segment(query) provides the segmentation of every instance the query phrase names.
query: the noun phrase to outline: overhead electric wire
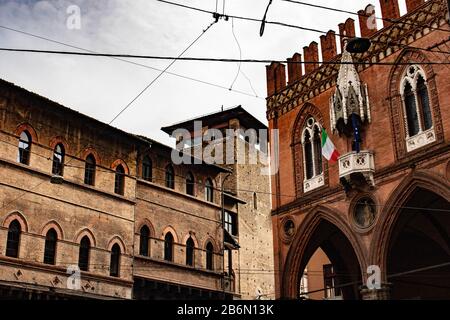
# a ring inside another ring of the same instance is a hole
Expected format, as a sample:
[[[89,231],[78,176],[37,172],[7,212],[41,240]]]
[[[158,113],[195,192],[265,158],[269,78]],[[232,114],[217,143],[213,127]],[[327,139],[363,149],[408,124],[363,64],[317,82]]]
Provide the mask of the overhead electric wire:
[[[109,124],[110,124],[115,120],[126,110],[130,107],[132,103],[144,93],[158,78],[163,75],[168,68],[176,62],[177,58],[174,58],[171,64],[168,65],[147,87],[143,90],[129,103],[111,120]],[[37,188],[46,182],[48,182],[45,180],[42,181],[29,190],[24,192],[15,198],[11,201],[3,205],[1,208],[7,207],[18,200],[27,195],[28,192]],[[217,21],[213,21],[207,28],[203,30],[201,34],[178,56],[180,56],[183,54],[203,36]],[[88,145],[87,145],[76,155],[78,156]],[[68,161],[68,164],[72,161],[75,157]]]
[[[336,8],[320,5],[308,3],[302,1],[292,0],[281,0],[283,1],[305,6],[332,11],[336,12],[345,13],[347,14],[359,16],[359,13],[351,11]],[[423,26],[422,24],[403,21],[399,21],[398,19],[383,18],[383,17],[374,16],[375,19],[392,23],[392,24],[401,23],[405,25],[418,26]],[[426,25],[431,30],[442,31],[450,33],[450,29],[443,29],[438,27],[434,27]],[[366,16],[370,17],[371,15],[369,13],[365,12]]]
[[[166,75],[167,74],[195,82],[207,85],[221,89],[244,95],[251,97],[255,97],[259,99],[265,99],[256,95],[251,94],[246,92],[234,89],[230,90],[228,87],[203,80],[180,74],[168,71],[166,71]],[[0,28],[32,37],[46,41],[75,49],[81,50],[87,52],[94,53],[98,53],[98,52],[77,46],[66,43],[45,37],[13,28],[0,25]],[[123,62],[138,66],[152,70],[161,72],[163,70],[158,68],[143,64],[137,62],[116,57],[109,57],[109,58]]]
[[[164,68],[146,87],[142,90],[123,108],[120,111],[108,124],[110,125],[119,117],[129,108],[130,108],[132,104],[144,94],[160,77],[164,75],[166,71],[180,59],[193,45],[199,41],[202,37],[213,25],[217,23],[217,21],[214,21],[208,25],[206,29],[203,30],[201,34],[192,41],[178,56],[173,59],[171,63]]]
[[[270,24],[297,29],[305,31],[309,31],[318,33],[326,35],[329,31],[318,30],[320,29],[311,28],[280,22],[269,21],[265,21],[266,24]],[[214,12],[194,7],[180,4],[178,3],[165,0],[156,0],[156,1],[172,5],[177,6],[196,11],[210,14],[214,15]],[[371,40],[376,43],[391,45],[400,46],[404,48],[416,49],[417,50],[430,51],[431,49],[416,47],[399,43],[391,42],[379,41]],[[253,18],[239,16],[233,15],[225,15],[225,17],[261,23],[265,20]],[[348,37],[347,35],[338,33],[334,33],[339,37],[344,38]],[[394,23],[401,23],[403,22],[397,19]],[[436,52],[435,50],[430,52]],[[449,29],[445,31],[450,31]]]
[[[409,210],[420,210],[434,212],[441,212],[446,213],[450,212],[450,209],[426,208],[422,207],[385,205],[381,204],[375,204],[373,206],[386,208],[385,207],[402,209]],[[238,188],[240,189],[226,190],[223,191],[227,192],[237,191],[240,192],[254,194],[254,193],[268,195],[272,196],[277,194],[270,192],[266,192],[255,190],[244,189]],[[96,168],[96,172],[101,172],[111,174],[117,174],[113,169],[109,169],[105,167],[97,165]],[[72,159],[68,162],[63,164],[63,167],[75,168],[84,170],[85,166],[70,165],[69,162],[75,159],[79,161],[85,161],[75,157],[71,157]],[[52,157],[45,156],[36,152],[31,151],[29,153],[37,156],[49,161],[53,161]],[[136,180],[137,179],[146,181],[141,176],[137,175],[127,174],[123,174],[123,176]],[[166,182],[166,178],[157,178],[152,175],[151,181],[146,182],[153,182],[157,181]],[[154,166],[152,166],[152,170],[156,170],[165,173],[167,169]],[[7,141],[0,139],[0,142],[13,146],[17,148],[17,145]],[[205,187],[205,183],[194,182],[190,183],[199,187]],[[79,183],[84,183],[84,179],[72,176],[70,177],[79,181]],[[187,177],[184,175],[174,174],[174,177],[182,178],[183,180]],[[221,192],[221,188],[213,187],[213,190],[216,191]],[[338,200],[331,202],[337,202],[348,203],[348,201]],[[297,196],[289,195],[284,195],[284,197],[288,197],[297,198]],[[354,204],[365,204],[362,202],[357,202]],[[69,154],[65,156],[70,157]],[[195,216],[200,218],[200,216]],[[47,150],[51,151],[50,149]]]
[[[182,57],[168,56],[146,55],[117,54],[105,53],[92,53],[68,51],[42,50],[32,49],[5,48],[0,48],[0,51],[15,52],[37,53],[65,55],[73,55],[95,57],[110,57],[133,58],[140,59],[163,60],[192,61],[205,62],[213,62],[234,63],[238,62],[251,63],[260,63],[269,64],[273,62],[280,63],[311,64],[336,65],[384,65],[388,66],[407,65],[412,65],[416,64],[425,65],[437,65],[450,64],[449,62],[436,61],[422,62],[415,61],[405,62],[382,62],[360,61],[346,62],[348,61],[289,61],[285,59],[281,60],[273,59],[245,59],[223,58],[197,57]],[[432,52],[441,53],[450,54],[450,52],[442,52],[434,51]]]

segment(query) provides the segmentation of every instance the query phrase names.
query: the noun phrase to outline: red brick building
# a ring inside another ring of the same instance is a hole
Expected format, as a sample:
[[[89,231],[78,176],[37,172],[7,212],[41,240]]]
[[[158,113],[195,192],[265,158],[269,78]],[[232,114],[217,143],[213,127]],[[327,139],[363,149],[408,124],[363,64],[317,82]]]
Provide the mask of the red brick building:
[[[397,0],[380,0],[385,27],[381,30],[370,29],[365,11],[359,11],[360,35],[371,38],[372,47],[365,53],[351,54],[343,50],[337,55],[336,34],[332,31],[320,38],[322,59],[333,63],[319,64],[319,45],[315,42],[304,48],[304,61],[317,62],[305,64],[304,72],[301,67],[302,55],[296,52],[289,61],[287,78],[284,64],[274,63],[267,67],[267,114],[270,128],[279,130],[281,144],[279,154],[280,170],[273,178],[273,223],[275,247],[276,291],[278,298],[297,298],[307,295],[313,288],[305,288],[303,273],[323,275],[323,292],[346,299],[449,299],[450,275],[450,187],[450,116],[450,66],[429,63],[448,61],[450,48],[447,2],[442,0],[407,1],[408,14],[401,16]],[[337,163],[328,162],[322,155],[320,134],[324,128],[341,155]],[[356,36],[354,20],[350,19],[339,25],[340,45],[344,49],[347,39]],[[367,289],[368,267],[375,265],[381,269],[381,287]],[[322,250],[331,263],[317,270],[310,270],[311,258]]]

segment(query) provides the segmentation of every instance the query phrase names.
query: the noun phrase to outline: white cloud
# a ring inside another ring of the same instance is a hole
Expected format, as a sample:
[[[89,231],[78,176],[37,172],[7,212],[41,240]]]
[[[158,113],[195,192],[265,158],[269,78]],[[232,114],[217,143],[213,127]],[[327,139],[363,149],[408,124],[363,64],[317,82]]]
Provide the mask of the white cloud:
[[[0,0],[0,24],[96,51],[105,52],[177,56],[213,20],[210,16],[150,0],[102,0],[10,1]],[[81,112],[107,122],[151,81],[158,73],[154,71],[107,58],[0,52],[0,77],[17,84]],[[219,110],[222,105],[227,107],[241,104],[261,120],[265,121],[265,101],[168,75],[164,76],[113,124],[123,129],[168,142],[168,138],[159,128],[194,116]],[[264,37],[259,37],[259,23],[234,20],[235,32],[241,46],[243,58],[285,59],[314,40],[318,42],[320,34],[271,25],[267,25]],[[348,15],[300,6],[280,1],[274,1],[267,19],[326,30],[337,29],[337,24],[345,21]],[[214,25],[186,55],[190,56],[239,58],[239,51],[231,31],[231,21],[222,21]],[[170,71],[229,87],[236,76],[237,64],[178,61]],[[0,28],[0,46],[60,50],[71,50],[65,47]],[[261,19],[268,1],[258,0],[226,0],[226,13],[257,18]],[[265,66],[261,64],[243,64],[242,69],[248,76],[257,93],[264,98],[266,93]],[[80,5],[82,15],[82,30],[70,30],[66,28],[67,6],[72,4]],[[321,1],[311,1],[311,3],[338,7],[356,12],[367,5],[367,1]],[[215,1],[183,1],[178,2],[211,10],[215,9]],[[234,88],[251,94],[252,90],[247,79],[240,74]],[[138,62],[162,69],[171,61],[140,61]]]

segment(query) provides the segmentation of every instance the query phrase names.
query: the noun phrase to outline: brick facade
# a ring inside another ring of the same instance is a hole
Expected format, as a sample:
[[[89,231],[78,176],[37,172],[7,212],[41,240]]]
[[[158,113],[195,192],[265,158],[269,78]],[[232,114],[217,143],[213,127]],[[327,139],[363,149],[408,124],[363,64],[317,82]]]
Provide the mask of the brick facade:
[[[281,271],[276,278],[277,298],[298,298],[301,273],[311,255],[312,240],[323,244],[327,250],[326,254],[340,252],[327,247],[327,235],[340,234],[334,241],[353,252],[346,259],[359,267],[346,272],[361,275],[352,279],[364,284],[367,279],[366,269],[370,265],[380,265],[383,281],[387,281],[388,273],[387,269],[397,267],[389,262],[390,237],[401,215],[399,207],[405,206],[415,192],[426,190],[440,196],[442,203],[449,202],[449,152],[450,130],[449,68],[445,66],[425,64],[431,61],[445,61],[446,55],[413,48],[439,48],[447,52],[443,44],[448,37],[446,33],[432,28],[448,29],[446,1],[437,0],[408,2],[408,14],[400,18],[397,1],[387,1],[381,0],[383,18],[400,19],[400,24],[385,22],[385,28],[372,34],[363,24],[361,34],[371,37],[372,46],[367,53],[352,55],[361,82],[367,84],[371,115],[370,121],[362,125],[362,150],[370,150],[374,156],[374,186],[361,181],[355,182],[346,193],[343,188],[339,163],[329,163],[323,158],[323,173],[325,181],[323,186],[308,192],[304,191],[304,149],[301,139],[305,121],[312,116],[325,129],[342,156],[352,153],[352,138],[332,131],[333,125],[330,110],[330,100],[335,94],[340,65],[324,64],[308,72],[297,81],[286,86],[273,86],[268,78],[267,116],[270,128],[280,129],[280,170],[272,180],[275,265]],[[401,82],[408,69],[406,62],[415,62],[422,66],[427,82],[433,126],[432,142],[409,152],[407,144],[405,116],[400,93]],[[366,195],[376,202],[376,219],[370,228],[362,230],[355,226],[353,216],[356,204]],[[388,298],[384,286],[381,294],[368,290],[345,293],[356,298]],[[341,34],[345,29],[347,35],[355,35],[351,20],[339,26]],[[292,221],[295,230],[288,234],[285,228],[287,221]],[[267,68],[277,73],[283,66],[273,64]],[[326,56],[329,61],[341,61],[341,56]],[[441,222],[448,235],[448,223]],[[374,64],[380,62],[393,65]]]

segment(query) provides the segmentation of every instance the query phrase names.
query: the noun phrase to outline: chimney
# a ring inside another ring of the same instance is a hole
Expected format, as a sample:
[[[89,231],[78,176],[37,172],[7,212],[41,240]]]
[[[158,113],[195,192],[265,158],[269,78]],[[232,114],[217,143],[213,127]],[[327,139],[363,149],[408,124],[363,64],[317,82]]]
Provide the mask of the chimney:
[[[380,2],[382,13],[383,19],[388,19],[395,20],[399,18],[400,18],[400,12],[399,7],[398,0],[380,0]],[[388,21],[384,20],[383,21],[384,27],[389,27],[392,23]]]
[[[288,64],[288,76],[289,82],[287,83],[291,84],[295,82],[301,78],[303,74],[302,69],[302,64],[297,62],[301,62],[302,55],[298,53],[295,53],[292,58],[287,58]]]
[[[339,30],[340,36],[341,48],[343,51],[344,47],[344,40],[348,38],[354,38],[355,36],[355,29],[354,20],[350,18],[348,18],[345,23],[343,23],[339,24]]]
[[[406,4],[408,13],[413,11],[420,6],[426,2],[423,0],[406,0]]]
[[[305,74],[308,74],[315,70],[315,69],[319,67],[319,61],[318,46],[317,42],[314,41],[310,43],[309,47],[305,47],[303,48],[304,52],[304,58],[305,62],[311,62],[309,63],[305,63]]]
[[[335,32],[331,30],[329,31],[328,31],[326,35],[323,35],[320,37],[321,41],[322,55],[323,61],[331,61],[337,54],[336,38],[335,33]]]
[[[267,93],[269,97],[277,93],[282,90],[286,87],[286,80],[285,65],[281,64],[277,62],[273,62],[268,66],[266,66],[267,86]]]
[[[361,36],[365,38],[369,38],[378,31],[377,28],[377,23],[375,13],[375,7],[370,4],[363,10],[358,11],[359,21],[360,26]]]

